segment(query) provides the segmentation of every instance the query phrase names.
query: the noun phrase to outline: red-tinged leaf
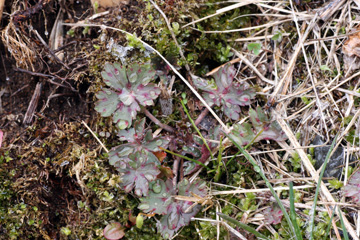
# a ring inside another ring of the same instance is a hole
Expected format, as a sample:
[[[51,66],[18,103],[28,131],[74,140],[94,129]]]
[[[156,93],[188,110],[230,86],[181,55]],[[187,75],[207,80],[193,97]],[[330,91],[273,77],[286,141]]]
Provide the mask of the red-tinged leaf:
[[[249,101],[255,97],[255,90],[251,88],[246,84],[239,84],[236,82],[234,80],[236,73],[236,69],[232,65],[228,64],[218,70],[214,75],[214,81],[207,81],[203,79],[193,76],[193,81],[196,87],[204,91],[203,96],[207,103],[211,106],[215,105],[220,106],[224,113],[230,118],[234,120],[238,120],[240,115],[239,114],[241,111],[240,106],[250,105],[251,101]]]
[[[286,135],[276,121],[270,121],[261,108],[257,106],[256,110],[251,109],[249,110],[250,120],[252,124],[246,123],[239,124],[235,124],[231,133],[232,138],[239,144],[243,146],[248,145],[251,141],[256,142],[263,140],[268,140],[283,141],[287,139]]]
[[[166,152],[160,151],[156,151],[158,152],[153,152],[153,153],[159,160],[161,162],[165,159],[166,155]]]
[[[171,239],[178,230],[184,226],[188,225],[192,217],[193,217],[201,210],[201,205],[197,205],[192,208],[190,208],[194,203],[190,201],[174,200],[167,208],[167,213],[157,222],[157,226],[158,230],[162,235],[166,239]],[[204,181],[198,180],[191,183],[185,178],[177,184],[178,195],[183,196],[192,196],[191,193],[195,193],[197,195],[201,197],[205,197],[207,193],[206,185]]]
[[[161,179],[159,179],[154,182],[150,183],[150,190],[148,196],[143,198],[140,198],[141,204],[137,207],[141,210],[146,213],[154,213],[163,215],[168,213],[168,209],[169,205],[173,202],[173,200],[172,196],[176,194],[176,192],[173,186],[172,182],[169,178],[166,182]]]
[[[133,215],[131,211],[129,213],[129,220],[133,226],[134,225],[136,224],[136,216]]]
[[[149,162],[153,162],[157,166],[161,165],[161,163],[158,158],[158,157],[153,154],[153,152],[160,151],[160,147],[167,148],[169,141],[168,137],[159,137],[153,138],[151,130],[146,131],[145,126],[145,118],[134,122],[134,128],[127,130],[120,130],[118,134],[121,141],[128,141],[128,143],[118,146],[112,149],[109,153],[109,158],[110,164],[116,167],[120,172],[120,168],[124,168],[126,163],[130,162],[129,155],[138,151],[145,151],[148,157]]]
[[[130,127],[132,123],[132,119],[136,118],[137,114],[140,110],[140,105],[146,106],[149,105],[153,105],[153,101],[160,95],[160,89],[154,84],[149,82],[155,78],[155,71],[151,70],[151,65],[149,64],[142,65],[138,64],[134,64],[127,67],[128,68],[122,66],[118,63],[110,64],[112,63],[106,63],[102,75],[104,82],[109,86],[95,94],[98,99],[95,105],[95,110],[99,112],[103,117],[113,116],[113,122],[117,124],[120,129],[124,129]]]
[[[350,197],[354,203],[359,204],[360,202],[360,171],[357,171],[357,172],[353,174],[349,181],[347,185],[342,188],[343,195],[346,197]]]
[[[127,162],[123,168],[118,168],[119,172],[123,173],[121,180],[121,186],[124,188],[125,192],[129,192],[134,189],[135,193],[138,197],[147,196],[149,189],[149,183],[155,180],[160,173],[160,172],[156,165],[148,160],[148,155],[144,152],[138,152],[129,155],[130,161]]]
[[[161,173],[160,174],[158,177],[158,178],[162,178],[165,177],[167,179],[172,179],[174,177],[172,169],[170,167],[160,166],[159,169]]]
[[[265,223],[270,224],[278,224],[280,223],[283,216],[283,212],[281,210],[278,206],[274,204],[270,207],[266,208],[263,212],[265,220]]]
[[[187,225],[190,221],[201,209],[201,205],[197,205],[192,208],[193,202],[189,201],[177,200],[172,196],[176,195],[192,197],[192,192],[200,197],[205,197],[207,193],[207,190],[205,182],[201,180],[197,180],[191,183],[188,179],[185,178],[177,184],[175,189],[172,182],[169,178],[166,182],[160,179],[153,183],[150,189],[148,196],[140,199],[141,203],[138,207],[141,210],[147,213],[154,213],[162,215],[161,219],[157,221],[157,226],[158,230],[165,239],[169,239],[182,227]]]
[[[283,141],[287,139],[287,137],[280,127],[276,121],[270,121],[263,111],[260,107],[257,107],[256,110],[251,109],[249,110],[250,118],[252,125],[255,130],[255,135],[256,135],[261,132],[261,134],[257,137],[256,141],[259,141],[264,139],[269,140],[269,139],[277,141]]]
[[[120,223],[118,222],[115,222],[108,224],[105,228],[103,232],[104,237],[108,240],[117,240],[123,238],[125,234],[124,229]]]
[[[3,138],[3,133],[0,129],[0,149],[2,144]]]

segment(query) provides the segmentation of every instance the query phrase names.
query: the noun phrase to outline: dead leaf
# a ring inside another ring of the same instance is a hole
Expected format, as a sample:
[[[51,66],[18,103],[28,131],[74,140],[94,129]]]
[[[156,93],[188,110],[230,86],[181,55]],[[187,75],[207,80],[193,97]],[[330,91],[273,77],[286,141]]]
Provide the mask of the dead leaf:
[[[349,36],[349,38],[344,44],[342,48],[342,51],[344,55],[344,66],[346,71],[350,70],[350,72],[351,72],[360,68],[360,32],[356,32],[355,34]],[[359,26],[356,30],[356,31],[360,31],[360,27]]]
[[[121,4],[128,4],[129,2],[129,0],[91,0],[92,5],[95,6],[96,1],[98,3],[98,7],[101,8],[115,7],[120,5]]]
[[[159,160],[161,162],[165,159],[166,155],[166,152],[160,151],[156,151],[158,152],[153,152],[153,153]]]

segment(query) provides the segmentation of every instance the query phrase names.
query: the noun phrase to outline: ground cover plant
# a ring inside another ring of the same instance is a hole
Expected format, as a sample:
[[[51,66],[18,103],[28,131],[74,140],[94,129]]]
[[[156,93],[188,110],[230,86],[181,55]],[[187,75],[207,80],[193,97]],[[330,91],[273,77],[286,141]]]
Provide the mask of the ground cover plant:
[[[357,235],[359,188],[358,152],[359,138],[358,41],[358,3],[354,1],[237,1],[126,1],[82,1],[44,0],[40,1],[0,1],[1,33],[0,124],[0,239],[292,239],[360,239]],[[328,172],[327,165],[338,170]]]

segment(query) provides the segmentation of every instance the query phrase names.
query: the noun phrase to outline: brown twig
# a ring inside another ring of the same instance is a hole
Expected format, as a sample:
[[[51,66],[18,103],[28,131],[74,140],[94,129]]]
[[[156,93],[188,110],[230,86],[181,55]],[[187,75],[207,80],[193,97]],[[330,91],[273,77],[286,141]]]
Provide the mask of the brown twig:
[[[78,92],[77,90],[72,87],[70,83],[66,82],[66,78],[62,78],[58,76],[34,72],[20,68],[14,68],[15,71],[26,73],[35,76],[44,77],[47,81],[59,87],[62,87],[70,89],[74,92]],[[50,79],[58,79],[62,81],[63,82],[65,81],[69,86],[64,85],[61,83],[56,82]]]
[[[27,111],[24,118],[23,123],[27,124],[31,123],[32,119],[34,115],[34,113],[37,107],[39,98],[41,93],[42,85],[42,83],[37,83],[36,87],[31,100],[28,107]]]
[[[205,108],[198,117],[195,122],[195,124],[196,126],[201,123],[201,122],[204,118],[209,112],[210,111],[206,108]]]
[[[68,70],[70,70],[70,68],[62,61],[58,58],[58,57],[51,49],[46,43],[40,35],[37,30],[33,30],[33,31],[36,35],[40,41],[46,49],[54,59]]]
[[[329,20],[329,19],[346,1],[344,0],[334,0],[329,3],[322,9],[319,11],[319,15],[322,20],[325,21]]]
[[[175,129],[167,125],[162,123],[153,115],[146,109],[143,107],[142,106],[142,110],[147,117],[151,120],[157,125],[169,132],[175,132]]]

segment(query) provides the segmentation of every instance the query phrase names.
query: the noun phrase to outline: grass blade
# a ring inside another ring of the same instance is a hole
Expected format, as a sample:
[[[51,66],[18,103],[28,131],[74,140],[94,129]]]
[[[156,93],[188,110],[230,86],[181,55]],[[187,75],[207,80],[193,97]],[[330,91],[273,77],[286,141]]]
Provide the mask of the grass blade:
[[[319,178],[317,185],[313,203],[312,208],[310,212],[310,240],[313,240],[314,238],[313,234],[314,228],[314,223],[316,207],[318,195],[321,187],[322,178],[328,162],[330,157],[330,155],[335,145],[338,135],[339,134],[337,134],[334,139],[330,148],[328,152],[320,173]]]
[[[254,166],[254,170],[257,172],[258,172],[265,182],[266,185],[270,190],[281,210],[295,238],[297,239],[294,226],[293,225],[288,213],[287,213],[285,208],[281,201],[280,200],[272,186],[256,162],[249,153],[245,150],[235,141],[233,139],[230,135],[225,133],[226,135],[233,143],[242,153],[249,162]]]
[[[292,221],[293,225],[295,229],[295,233],[298,240],[303,240],[302,235],[298,223],[297,225],[296,215],[294,203],[294,197],[293,182],[290,182],[290,188],[289,192],[290,196],[290,218]]]
[[[332,221],[334,217],[337,205],[336,207],[336,204],[333,210],[332,215],[328,224],[328,226],[326,230],[325,236],[329,236],[330,230],[332,226]]]
[[[344,240],[349,240],[349,238],[346,227],[345,228],[344,222],[341,211],[340,212],[340,208],[338,208],[340,219],[341,224],[344,238]]]
[[[240,222],[235,219],[230,217],[225,214],[217,212],[217,215],[226,220],[247,231],[253,234],[258,238],[260,239],[271,240],[264,235],[260,233],[255,229],[245,224]]]
[[[215,176],[214,175],[214,180],[215,182],[219,182],[221,176],[222,170],[221,172],[222,160],[222,154],[224,147],[223,149],[222,142],[222,138],[221,136],[220,141],[218,156],[218,164]]]

